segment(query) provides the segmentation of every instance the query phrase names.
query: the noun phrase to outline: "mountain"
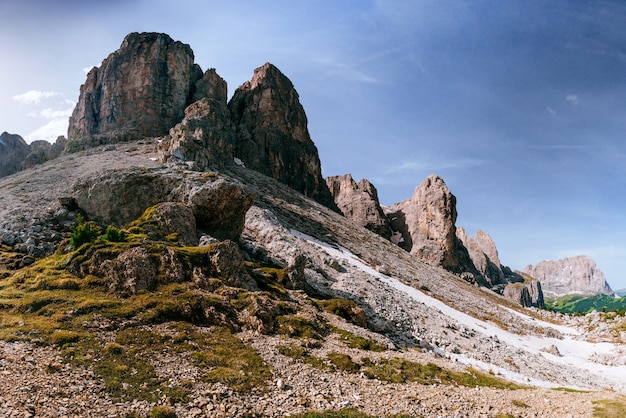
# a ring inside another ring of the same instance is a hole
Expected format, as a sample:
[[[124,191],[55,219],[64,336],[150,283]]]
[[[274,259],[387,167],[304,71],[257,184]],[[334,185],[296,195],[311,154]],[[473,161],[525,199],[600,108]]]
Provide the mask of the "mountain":
[[[626,296],[626,289],[621,289],[614,291],[615,294],[619,296]]]
[[[22,162],[30,152],[30,147],[20,135],[14,135],[4,132],[0,136],[0,177],[6,176],[14,173],[20,170]]]
[[[524,272],[540,281],[543,290],[545,294],[552,297],[556,297],[570,294],[593,295],[598,294],[613,295],[613,292],[607,282],[601,270],[597,268],[596,263],[588,256],[581,255],[576,257],[566,258],[554,261],[543,261],[534,265],[528,265],[524,270]]]
[[[454,197],[439,177],[430,176],[411,198],[393,209],[390,224],[396,233],[389,239],[368,229],[381,220],[374,186],[364,181],[355,184],[348,176],[326,182],[347,217],[322,202],[316,182],[290,182],[278,174],[251,167],[236,154],[248,135],[264,142],[271,154],[282,151],[272,145],[301,141],[304,161],[311,149],[301,121],[263,112],[271,109],[297,116],[293,94],[275,90],[284,81],[271,66],[259,71],[259,85],[270,83],[257,97],[252,81],[236,119],[224,98],[224,84],[214,71],[205,72],[181,115],[161,136],[118,136],[126,122],[74,138],[63,155],[0,179],[0,374],[0,409],[10,416],[269,416],[401,416],[588,416],[600,405],[623,407],[626,323],[620,315],[577,318],[520,306],[478,281],[489,283],[456,233]],[[119,80],[130,80],[135,67],[163,67],[154,51],[166,37],[133,35],[156,43],[125,52],[138,55],[114,62],[126,63]],[[500,263],[492,239],[477,233],[472,250],[496,266]],[[398,233],[411,242],[405,249],[393,242]],[[355,195],[354,206],[336,197],[344,193]],[[288,161],[263,160],[289,171]],[[505,281],[514,274],[500,265]],[[155,97],[147,83],[148,103]],[[308,173],[317,176],[317,166]]]

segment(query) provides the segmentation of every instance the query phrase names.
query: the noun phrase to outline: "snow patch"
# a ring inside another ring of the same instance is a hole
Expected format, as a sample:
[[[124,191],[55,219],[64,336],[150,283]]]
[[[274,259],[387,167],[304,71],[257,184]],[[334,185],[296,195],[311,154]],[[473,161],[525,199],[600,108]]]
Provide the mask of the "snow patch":
[[[556,329],[564,335],[562,339],[529,335],[519,335],[502,329],[491,323],[480,320],[457,310],[413,287],[407,285],[395,278],[381,273],[364,262],[346,248],[339,246],[333,246],[292,228],[291,234],[311,244],[318,246],[330,256],[344,261],[415,300],[438,310],[458,323],[470,328],[486,336],[496,336],[500,342],[532,354],[541,355],[551,362],[577,368],[609,382],[614,390],[626,393],[626,366],[609,366],[592,361],[594,357],[611,356],[620,356],[624,347],[623,345],[611,343],[593,343],[574,339],[579,333],[576,329],[545,322],[508,308],[505,308],[524,320],[543,327]],[[463,364],[467,364],[485,370],[492,370],[509,380],[541,387],[555,387],[560,385],[550,382],[535,380],[514,372],[458,354],[446,353],[446,356]],[[552,355],[544,351],[553,344],[562,356]]]

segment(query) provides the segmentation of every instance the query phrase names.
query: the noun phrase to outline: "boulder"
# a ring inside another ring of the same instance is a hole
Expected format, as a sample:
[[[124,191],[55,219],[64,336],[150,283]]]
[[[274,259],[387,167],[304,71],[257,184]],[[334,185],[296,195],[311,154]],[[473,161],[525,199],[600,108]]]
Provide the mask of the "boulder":
[[[22,163],[30,152],[30,147],[22,137],[5,132],[0,135],[0,177],[7,176],[20,171]]]
[[[222,240],[227,239],[237,241],[243,229],[245,214],[256,199],[254,192],[238,182],[196,172],[184,172],[162,168],[152,169],[132,168],[119,170],[109,170],[80,180],[74,186],[73,196],[77,204],[89,219],[101,225],[111,225],[122,227],[140,217],[146,209],[163,202],[177,202],[187,206],[193,215],[196,227],[200,232]],[[169,209],[176,208],[177,218],[185,219],[186,227],[178,226],[183,242],[197,244],[197,238],[191,232],[191,220],[174,206],[168,206]],[[162,223],[168,228],[165,222],[175,222],[163,220]]]
[[[574,257],[566,258],[554,261],[543,261],[534,265],[529,265],[524,269],[524,273],[540,281],[544,294],[548,296],[557,297],[569,294],[574,294],[591,295],[600,294],[613,295],[613,291],[608,284],[602,271],[596,265],[595,261],[589,257],[584,255]]]
[[[113,260],[108,260],[103,262],[100,268],[109,280],[109,286],[111,290],[127,292],[131,294],[134,294],[142,290],[155,290],[157,282],[158,263],[150,257],[150,255],[143,247],[133,247],[123,252]]]
[[[173,40],[168,35],[159,33],[131,33],[125,37],[119,49],[108,56],[99,67],[95,67],[88,73],[86,82],[81,86],[78,102],[69,120],[68,139],[68,150],[73,151],[105,143],[112,143],[165,135],[175,124],[181,121],[184,115],[184,110],[190,103],[195,83],[202,78],[202,71],[194,62],[194,54],[188,45]]]
[[[191,207],[199,230],[221,240],[229,240],[238,241],[244,226],[246,213],[256,199],[256,195],[249,189],[237,182],[219,179],[212,182],[196,183],[181,196],[181,201]]]
[[[327,206],[337,210],[321,174],[321,165],[317,149],[309,135],[306,116],[298,95],[291,81],[269,62],[255,70],[251,81],[246,82],[236,90],[228,105],[231,113],[236,135],[235,156],[242,160],[246,167],[258,171],[275,179]]]
[[[213,245],[210,248],[208,256],[212,270],[211,273],[214,277],[218,277],[224,280],[226,284],[230,286],[244,288],[250,290],[258,290],[258,286],[254,280],[247,272],[242,254],[237,244],[228,240]]]
[[[376,188],[367,179],[363,179],[356,183],[350,174],[340,176],[326,177],[326,183],[336,205],[346,217],[355,223],[368,229],[382,236],[387,239],[390,239],[392,233],[389,222],[380,205]]]
[[[176,240],[183,245],[192,246],[198,246],[198,241],[195,217],[191,208],[180,203],[170,202],[164,202],[156,205],[148,209],[141,218],[145,218],[145,223],[144,230],[152,230],[152,238],[161,239],[169,236],[170,238],[175,237]]]

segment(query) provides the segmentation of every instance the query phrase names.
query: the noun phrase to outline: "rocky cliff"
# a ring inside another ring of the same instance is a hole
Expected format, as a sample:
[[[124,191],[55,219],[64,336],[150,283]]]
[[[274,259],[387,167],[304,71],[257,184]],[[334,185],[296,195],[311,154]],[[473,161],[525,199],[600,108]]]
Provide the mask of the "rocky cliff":
[[[463,227],[456,228],[456,236],[467,249],[473,263],[476,268],[486,279],[492,288],[506,283],[505,277],[495,244],[492,238],[484,231],[478,230],[475,237],[469,236]]]
[[[467,250],[456,236],[456,198],[439,176],[433,174],[426,178],[416,189],[412,197],[408,200],[397,203],[385,210],[393,230],[399,232],[402,237],[398,244],[407,251],[432,265],[441,266],[453,272],[470,274],[465,278],[486,285],[485,281],[473,265]]]
[[[74,151],[100,144],[123,142],[149,137],[161,137],[159,161],[166,163],[181,163],[194,170],[204,171],[232,164],[235,157],[243,161],[247,168],[261,172],[332,208],[337,209],[321,174],[321,165],[317,149],[309,135],[306,116],[292,82],[274,66],[268,63],[255,70],[252,80],[239,87],[227,105],[227,84],[212,68],[204,73],[194,61],[194,53],[188,45],[172,40],[168,35],[156,33],[132,33],[125,38],[120,48],[105,59],[100,67],[92,69],[81,88],[78,102],[70,119],[68,151]]]
[[[392,233],[389,222],[380,205],[377,191],[373,184],[366,179],[361,179],[357,184],[349,173],[342,176],[334,176],[326,178],[326,183],[335,202],[344,215],[355,223],[368,229],[389,240]]]
[[[99,67],[95,67],[89,72],[86,82],[81,86],[79,100],[70,118],[68,132],[69,146],[74,150],[106,143],[111,143],[165,135],[174,125],[182,120],[185,108],[189,105],[195,91],[195,83],[202,78],[202,71],[194,62],[194,54],[189,46],[174,40],[166,34],[154,33],[130,33],[123,41],[120,48],[108,56]]]
[[[614,293],[606,281],[602,271],[598,269],[594,260],[587,256],[582,255],[580,256],[566,258],[554,261],[543,261],[534,265],[529,265],[524,269],[524,273],[535,278],[540,281],[544,294],[555,297],[571,294],[581,294],[585,295],[604,294],[611,295]]]
[[[14,135],[4,132],[0,137],[0,177],[6,176],[14,173],[20,170],[22,162],[30,152],[30,147],[20,135]]]
[[[235,154],[248,167],[276,179],[298,191],[330,207],[334,207],[334,202],[322,177],[321,166],[317,149],[309,135],[306,115],[300,103],[298,94],[290,80],[269,62],[255,70],[252,79],[239,87],[228,104],[236,133]]]

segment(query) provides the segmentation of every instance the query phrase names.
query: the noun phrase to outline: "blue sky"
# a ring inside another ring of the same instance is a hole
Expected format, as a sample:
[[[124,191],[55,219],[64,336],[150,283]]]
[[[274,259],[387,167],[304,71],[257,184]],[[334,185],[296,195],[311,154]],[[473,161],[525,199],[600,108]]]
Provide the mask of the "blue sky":
[[[542,260],[586,254],[594,258],[614,289],[626,288],[626,141],[626,3],[619,1],[515,1],[390,0],[286,1],[112,0],[1,0],[0,9],[0,130],[19,134],[29,139],[49,139],[65,133],[68,119],[88,70],[118,48],[127,32],[161,31],[191,46],[202,69],[213,68],[229,83],[229,94],[252,76],[253,69],[268,61],[278,66],[294,83],[309,118],[309,131],[319,150],[324,176],[351,173],[357,180],[365,176],[377,186],[383,205],[409,198],[415,188],[428,174],[438,173],[457,197],[458,223],[472,234],[481,228],[494,238],[503,263],[517,269]]]

